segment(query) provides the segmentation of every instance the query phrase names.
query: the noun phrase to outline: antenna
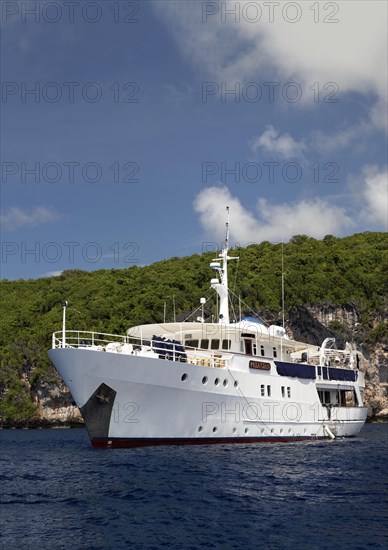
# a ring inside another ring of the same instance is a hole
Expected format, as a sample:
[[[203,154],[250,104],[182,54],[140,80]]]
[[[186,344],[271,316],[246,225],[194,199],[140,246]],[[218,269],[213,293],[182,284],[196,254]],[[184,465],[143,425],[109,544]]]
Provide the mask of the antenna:
[[[285,306],[284,291],[284,239],[282,235],[281,262],[281,269],[282,273],[281,275],[282,297],[282,324],[283,330],[285,327],[285,317],[284,310]],[[284,332],[281,337],[281,361],[283,361],[283,344]]]
[[[63,308],[63,320],[62,339],[62,348],[65,348],[66,346],[66,309],[68,305],[68,302],[66,301],[62,301],[61,304]]]
[[[281,268],[282,274],[281,278],[282,290],[282,324],[283,330],[285,327],[285,316],[284,312],[285,304],[284,282],[284,240],[282,235],[282,256],[281,254],[282,262],[282,270]]]
[[[229,206],[226,207],[227,214],[226,231],[225,244],[226,250],[228,250],[229,244]]]

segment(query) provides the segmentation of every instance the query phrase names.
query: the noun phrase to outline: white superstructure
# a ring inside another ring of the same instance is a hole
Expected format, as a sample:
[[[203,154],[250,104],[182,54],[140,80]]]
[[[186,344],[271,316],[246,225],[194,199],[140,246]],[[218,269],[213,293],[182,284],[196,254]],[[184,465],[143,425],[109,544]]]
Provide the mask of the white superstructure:
[[[216,323],[208,323],[201,317],[195,322],[152,324],[133,327],[123,336],[66,330],[65,323],[62,331],[53,334],[53,343],[49,355],[81,411],[93,445],[97,447],[120,447],[163,444],[198,444],[292,440],[354,436],[360,431],[366,420],[367,408],[363,406],[364,376],[362,370],[363,355],[348,343],[344,350],[335,349],[333,339],[328,339],[319,347],[289,339],[283,327],[265,325],[255,318],[245,318],[236,323],[230,323],[228,301],[228,234],[227,229],[225,245],[218,258],[210,264],[218,276],[211,280],[211,286],[219,295],[219,315]],[[67,303],[64,301],[64,320]]]

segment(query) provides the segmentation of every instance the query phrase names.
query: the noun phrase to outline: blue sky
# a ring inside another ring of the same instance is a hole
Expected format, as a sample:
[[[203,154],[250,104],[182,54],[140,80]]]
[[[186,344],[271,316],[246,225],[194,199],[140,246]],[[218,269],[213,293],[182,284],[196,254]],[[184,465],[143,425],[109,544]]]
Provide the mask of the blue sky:
[[[207,242],[222,243],[226,205],[231,207],[231,243],[244,244],[266,240],[277,242],[302,232],[318,238],[330,233],[340,236],[365,231],[387,231],[387,40],[387,3],[377,1],[301,2],[266,3],[262,2],[140,1],[29,2],[2,2],[0,14],[1,36],[1,278],[38,278],[73,268],[92,270],[144,265],[166,258],[200,253]]]

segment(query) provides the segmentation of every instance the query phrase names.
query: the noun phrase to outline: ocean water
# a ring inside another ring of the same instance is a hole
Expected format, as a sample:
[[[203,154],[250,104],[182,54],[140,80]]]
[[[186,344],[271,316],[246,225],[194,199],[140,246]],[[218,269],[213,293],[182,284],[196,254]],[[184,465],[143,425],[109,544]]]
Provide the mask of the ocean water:
[[[37,430],[4,430],[0,432],[1,548],[5,550],[114,549],[251,549],[388,549],[388,424],[368,424],[357,438],[333,441],[238,445],[163,447],[110,450],[92,450],[85,429]]]

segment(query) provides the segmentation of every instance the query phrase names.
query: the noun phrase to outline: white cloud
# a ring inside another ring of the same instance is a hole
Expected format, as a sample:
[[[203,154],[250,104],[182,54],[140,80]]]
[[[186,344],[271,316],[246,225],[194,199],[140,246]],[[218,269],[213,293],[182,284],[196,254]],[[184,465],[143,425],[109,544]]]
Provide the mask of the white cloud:
[[[322,154],[336,152],[340,149],[343,149],[349,146],[353,143],[362,139],[367,140],[372,128],[370,123],[362,122],[360,124],[352,125],[331,134],[328,134],[321,131],[316,131],[312,133],[310,141],[311,147]]]
[[[308,88],[316,83],[322,86],[331,82],[338,86],[340,101],[346,92],[356,92],[376,99],[369,114],[371,121],[380,128],[386,120],[387,98],[387,3],[377,0],[364,1],[352,0],[324,3],[272,3],[274,10],[273,22],[269,21],[269,6],[262,3],[227,0],[218,4],[193,1],[181,2],[154,2],[155,8],[167,22],[184,54],[200,71],[205,70],[212,78],[228,82],[241,82],[258,81],[268,76],[265,71],[270,68],[273,76],[282,82],[295,81],[303,87],[303,99],[313,99],[313,94]],[[295,8],[284,11],[286,4],[293,4],[299,7],[300,19],[293,23],[286,20],[295,17]],[[207,4],[219,5],[214,15],[202,16]],[[262,12],[260,19],[254,22],[254,4],[258,5]]]
[[[253,139],[250,143],[251,150],[257,153],[261,151],[273,154],[283,159],[296,158],[303,160],[305,159],[304,154],[307,148],[303,141],[299,142],[295,140],[287,133],[281,134],[271,125],[267,125],[265,131],[259,136]]]
[[[365,205],[361,212],[361,217],[374,227],[381,228],[386,231],[388,231],[388,176],[387,171],[377,171],[376,167],[367,167],[364,172],[365,176],[363,188],[363,197]]]
[[[43,278],[47,278],[59,276],[64,272],[62,271],[49,271],[51,272],[47,272],[39,276],[39,277]]]
[[[266,240],[273,241],[280,240],[282,236],[287,239],[297,234],[306,234],[312,237],[321,238],[327,234],[333,234],[340,235],[346,230],[354,227],[354,223],[344,208],[330,203],[319,197],[308,200],[303,200],[289,204],[272,205],[265,199],[259,197],[258,204],[259,216],[263,222],[260,234],[260,240]]]
[[[282,134],[271,125],[267,125],[265,131],[259,136],[252,139],[249,143],[251,150],[258,155],[261,152],[268,153],[285,160],[293,158],[298,159],[303,162],[308,162],[307,156],[309,152],[315,151],[321,154],[331,154],[352,145],[358,141],[358,147],[362,141],[366,142],[370,136],[373,129],[371,123],[365,122],[361,122],[358,124],[351,125],[330,134],[317,130],[310,133],[306,138],[299,141],[295,140],[290,134],[286,132]]]
[[[172,103],[176,106],[183,106],[189,101],[190,101],[193,95],[193,91],[192,87],[188,85],[183,83],[180,87],[178,87],[172,84],[165,84],[161,87],[165,90],[165,100]]]
[[[371,123],[377,128],[387,132],[388,111],[387,96],[384,97],[379,97],[378,101],[372,106],[370,114]],[[386,89],[386,93],[388,93]]]
[[[237,197],[233,197],[227,187],[209,187],[200,192],[194,202],[194,210],[199,213],[201,223],[208,235],[218,240],[222,240],[225,232],[225,207],[230,206],[230,217],[231,237],[233,241],[243,244],[253,242],[286,240],[297,234],[305,234],[317,238],[321,238],[327,234],[335,234],[339,235],[354,227],[354,222],[345,209],[318,197],[310,200],[303,200],[292,203],[273,205],[263,198],[258,198],[257,205],[257,213],[253,214],[244,208]]]
[[[208,187],[199,193],[194,202],[194,209],[200,216],[200,220],[202,225],[211,238],[217,239],[217,241],[222,241],[225,237],[226,207],[230,206],[230,216],[231,238],[241,242],[246,243],[254,239],[260,228],[260,224],[256,218],[242,206],[238,198],[232,196],[229,190],[225,187]]]
[[[11,231],[29,227],[33,227],[59,220],[60,216],[54,209],[43,206],[39,206],[29,210],[16,207],[11,207],[0,214],[0,222],[3,227],[3,229]]]

